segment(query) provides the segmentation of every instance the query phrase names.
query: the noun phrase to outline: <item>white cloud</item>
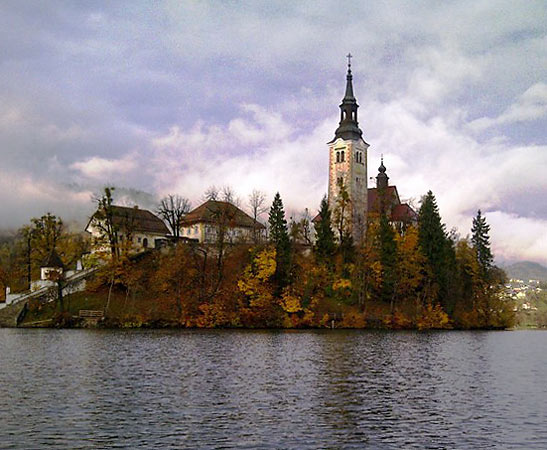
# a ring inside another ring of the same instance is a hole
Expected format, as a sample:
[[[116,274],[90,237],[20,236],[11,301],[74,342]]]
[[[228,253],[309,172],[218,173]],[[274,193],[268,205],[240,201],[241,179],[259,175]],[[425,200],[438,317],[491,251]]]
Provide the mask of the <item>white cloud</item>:
[[[533,85],[529,88],[518,98],[516,102],[511,105],[501,114],[495,118],[484,117],[477,119],[470,123],[471,128],[479,131],[490,127],[512,123],[530,121],[536,120],[547,116],[547,84],[539,82]]]
[[[76,162],[70,165],[71,169],[76,170],[86,177],[94,180],[101,181],[114,180],[116,176],[129,173],[137,167],[134,154],[129,154],[120,159],[109,159],[97,157],[92,157],[88,158],[83,161]]]

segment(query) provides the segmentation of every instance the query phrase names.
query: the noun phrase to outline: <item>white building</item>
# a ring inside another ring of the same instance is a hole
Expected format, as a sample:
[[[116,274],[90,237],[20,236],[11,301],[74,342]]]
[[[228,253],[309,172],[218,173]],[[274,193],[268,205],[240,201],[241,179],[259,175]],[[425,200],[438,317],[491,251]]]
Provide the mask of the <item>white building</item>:
[[[226,241],[232,243],[251,243],[257,239],[259,240],[265,237],[265,226],[251,217],[233,204],[228,202],[209,200],[193,210],[184,217],[181,222],[181,237],[195,240],[201,243],[213,243],[217,240],[219,233],[224,233]]]
[[[162,220],[151,212],[137,207],[127,207],[112,205],[112,223],[117,235],[117,240],[119,245],[129,244],[134,251],[143,251],[150,248],[157,248],[168,238],[169,232],[168,228]],[[98,210],[91,218],[84,230],[91,234],[94,243],[95,250],[109,250],[109,245],[105,238],[105,227],[106,221],[103,216]]]

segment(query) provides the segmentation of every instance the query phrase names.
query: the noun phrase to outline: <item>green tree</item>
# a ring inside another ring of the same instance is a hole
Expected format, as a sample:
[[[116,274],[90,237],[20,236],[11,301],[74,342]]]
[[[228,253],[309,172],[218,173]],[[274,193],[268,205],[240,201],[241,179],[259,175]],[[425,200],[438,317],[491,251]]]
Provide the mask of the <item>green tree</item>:
[[[283,205],[279,192],[277,192],[275,196],[269,213],[270,241],[274,246],[276,250],[276,269],[275,278],[277,282],[279,293],[282,288],[288,284],[290,272],[291,260],[291,247]]]
[[[333,260],[336,250],[336,246],[334,234],[332,228],[331,213],[326,196],[324,196],[321,202],[319,213],[320,221],[315,224],[316,238],[314,249],[318,262],[326,264],[330,266],[333,264]]]
[[[455,300],[451,288],[454,282],[453,275],[455,271],[455,255],[453,243],[448,236],[445,227],[442,223],[435,197],[430,190],[424,197],[419,212],[418,225],[419,245],[422,252],[426,259],[429,276],[429,285],[425,287],[425,291],[443,306],[446,312],[451,313],[454,306]]]
[[[492,267],[493,259],[492,253],[490,247],[490,240],[489,235],[490,227],[486,222],[485,217],[481,215],[481,212],[479,208],[476,216],[473,220],[471,241],[476,254],[477,260],[479,264],[481,278],[485,281],[488,280],[490,271]]]

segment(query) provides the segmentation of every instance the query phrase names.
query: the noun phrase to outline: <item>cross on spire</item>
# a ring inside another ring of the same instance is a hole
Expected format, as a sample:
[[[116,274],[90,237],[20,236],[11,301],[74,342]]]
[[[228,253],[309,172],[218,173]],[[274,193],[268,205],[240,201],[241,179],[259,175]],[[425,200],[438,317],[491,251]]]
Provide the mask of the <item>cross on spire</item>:
[[[348,53],[348,55],[346,55],[346,56],[348,60],[348,69],[352,68],[351,67],[351,58],[354,57],[350,54],[352,53]]]

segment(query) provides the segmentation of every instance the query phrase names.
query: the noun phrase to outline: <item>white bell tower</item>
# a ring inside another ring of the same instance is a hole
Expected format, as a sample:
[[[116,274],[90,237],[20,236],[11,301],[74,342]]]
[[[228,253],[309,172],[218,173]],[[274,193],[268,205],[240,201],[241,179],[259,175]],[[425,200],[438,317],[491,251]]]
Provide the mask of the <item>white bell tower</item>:
[[[334,139],[328,143],[329,149],[329,178],[328,199],[332,217],[336,216],[335,211],[339,204],[338,200],[342,185],[349,195],[349,204],[344,213],[347,229],[353,237],[354,243],[358,244],[363,238],[366,230],[367,208],[367,150],[369,146],[364,140],[358,124],[358,105],[353,93],[351,65],[351,54],[347,54],[348,66],[345,96],[340,104],[341,116],[339,125],[335,133]]]

